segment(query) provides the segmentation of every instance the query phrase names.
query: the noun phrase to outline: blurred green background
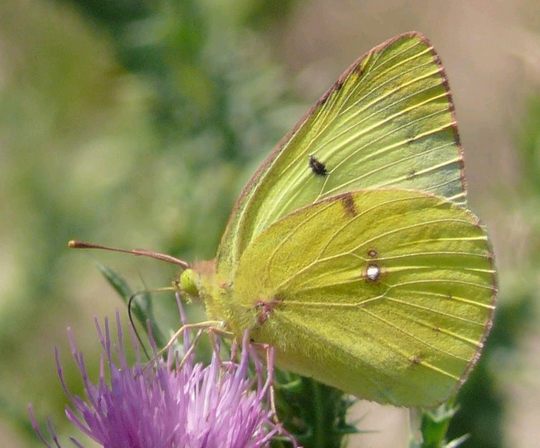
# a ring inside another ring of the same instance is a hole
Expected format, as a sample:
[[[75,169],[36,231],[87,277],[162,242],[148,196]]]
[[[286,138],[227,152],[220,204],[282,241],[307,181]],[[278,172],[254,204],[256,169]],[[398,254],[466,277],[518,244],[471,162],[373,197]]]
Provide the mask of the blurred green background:
[[[0,446],[17,447],[39,446],[28,422],[26,407],[32,401],[39,417],[51,416],[62,434],[75,434],[63,418],[64,397],[57,379],[53,351],[56,345],[68,361],[65,328],[71,325],[92,366],[97,356],[93,317],[109,315],[124,307],[96,269],[96,260],[110,266],[140,288],[166,286],[176,275],[176,267],[149,260],[118,255],[67,251],[66,242],[73,237],[121,246],[150,248],[191,260],[212,258],[236,195],[265,154],[351,62],[371,47],[396,34],[416,28],[430,37],[445,63],[453,91],[466,157],[470,205],[489,227],[501,275],[498,320],[481,364],[461,394],[461,409],[450,430],[455,437],[469,431],[473,435],[464,447],[537,447],[540,436],[540,327],[538,320],[540,236],[540,5],[536,0],[493,1],[315,0],[308,1],[208,0],[2,0],[0,8]],[[375,431],[353,437],[349,446],[404,447],[403,432],[407,422],[404,411],[359,404],[353,412],[362,417],[360,428]],[[67,377],[76,377],[68,362]]]

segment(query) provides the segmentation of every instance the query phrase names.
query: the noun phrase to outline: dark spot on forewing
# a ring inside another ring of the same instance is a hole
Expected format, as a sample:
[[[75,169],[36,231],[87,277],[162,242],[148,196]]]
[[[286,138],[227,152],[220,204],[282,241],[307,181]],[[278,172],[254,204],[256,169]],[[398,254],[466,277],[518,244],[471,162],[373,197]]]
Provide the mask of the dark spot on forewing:
[[[317,159],[313,155],[309,155],[309,166],[313,173],[320,176],[325,176],[328,174],[327,170],[326,165]]]
[[[353,217],[357,215],[358,214],[354,200],[353,196],[350,192],[346,194],[341,197],[341,202],[345,211],[345,212],[348,217]]]

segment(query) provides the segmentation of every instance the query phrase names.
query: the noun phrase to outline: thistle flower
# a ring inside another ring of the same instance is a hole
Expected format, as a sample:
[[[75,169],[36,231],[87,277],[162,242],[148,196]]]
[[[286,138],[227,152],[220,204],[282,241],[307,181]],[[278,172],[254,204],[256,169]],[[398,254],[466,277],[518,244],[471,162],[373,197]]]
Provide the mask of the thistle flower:
[[[137,355],[137,362],[132,366],[128,364],[119,315],[117,315],[117,344],[113,346],[108,320],[102,326],[96,321],[97,332],[103,351],[98,382],[94,384],[90,381],[82,353],[78,351],[70,331],[69,338],[73,357],[82,376],[86,397],[83,399],[71,393],[66,384],[58,354],[56,358],[59,377],[71,404],[66,409],[66,415],[73,424],[103,447],[151,448],[222,448],[267,447],[272,437],[285,432],[273,421],[274,415],[270,409],[273,368],[273,354],[270,349],[267,353],[268,360],[265,367],[249,343],[248,335],[244,335],[238,360],[234,360],[238,347],[233,344],[231,360],[223,361],[220,356],[220,339],[214,338],[211,362],[207,365],[194,362],[192,335],[187,329],[183,339],[184,358],[180,364],[171,349],[166,361],[159,357],[151,366],[145,366]],[[61,447],[52,425],[48,426],[54,445],[49,442],[40,430],[30,408],[32,424],[43,443],[49,447]],[[250,367],[254,367],[254,378],[249,376]],[[137,353],[141,347],[132,339]],[[82,446],[77,440],[71,439],[76,446]]]

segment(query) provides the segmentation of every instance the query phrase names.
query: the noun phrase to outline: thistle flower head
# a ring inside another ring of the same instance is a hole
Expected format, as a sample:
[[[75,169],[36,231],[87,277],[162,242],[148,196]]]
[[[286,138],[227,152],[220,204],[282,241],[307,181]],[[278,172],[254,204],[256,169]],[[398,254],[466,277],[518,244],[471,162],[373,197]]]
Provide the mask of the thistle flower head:
[[[134,365],[130,366],[126,356],[125,340],[117,314],[117,344],[113,343],[108,320],[102,326],[96,321],[97,332],[103,352],[98,380],[95,384],[90,380],[82,353],[78,350],[70,331],[69,338],[73,357],[82,377],[85,393],[84,399],[71,393],[68,389],[57,352],[56,358],[59,378],[71,404],[66,408],[66,416],[76,427],[104,447],[153,448],[236,448],[268,446],[271,438],[284,431],[273,421],[274,415],[269,406],[273,371],[273,355],[271,349],[267,353],[266,367],[261,361],[245,334],[240,348],[233,344],[231,359],[221,360],[219,337],[214,338],[212,358],[208,365],[195,362],[192,347],[193,334],[188,330],[184,331],[182,363],[179,356],[170,351],[166,361],[160,357],[150,366],[141,363],[139,355]],[[49,428],[54,445],[47,441],[30,410],[33,426],[41,440],[48,446],[62,447],[51,426]],[[140,345],[131,338],[137,353]],[[83,446],[73,438],[75,446]]]

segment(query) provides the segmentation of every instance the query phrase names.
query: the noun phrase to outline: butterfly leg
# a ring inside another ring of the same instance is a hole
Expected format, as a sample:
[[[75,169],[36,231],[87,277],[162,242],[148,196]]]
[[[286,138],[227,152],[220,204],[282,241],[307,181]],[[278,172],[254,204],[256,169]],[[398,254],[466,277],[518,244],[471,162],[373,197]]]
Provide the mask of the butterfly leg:
[[[205,321],[201,322],[192,324],[185,324],[180,327],[173,335],[169,340],[165,346],[157,352],[152,361],[154,361],[164,354],[165,352],[169,350],[183,332],[187,330],[198,329],[217,329],[224,324],[220,321]]]

